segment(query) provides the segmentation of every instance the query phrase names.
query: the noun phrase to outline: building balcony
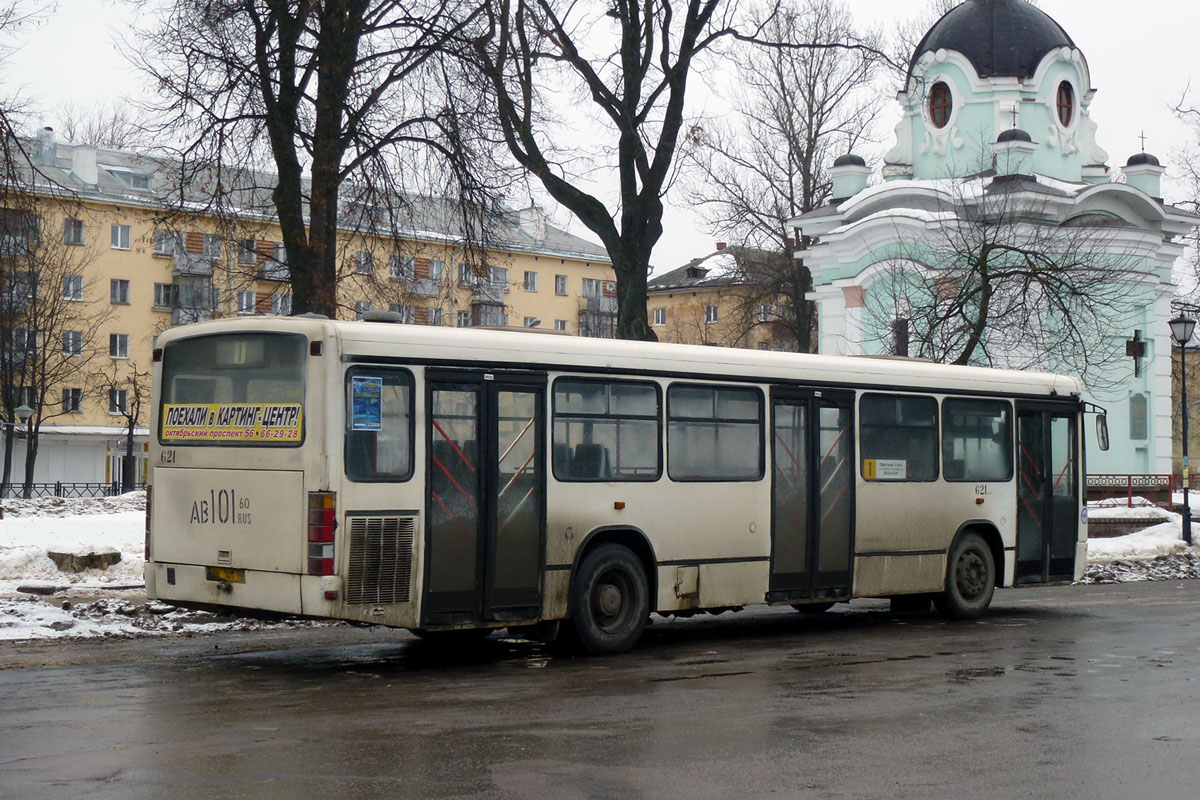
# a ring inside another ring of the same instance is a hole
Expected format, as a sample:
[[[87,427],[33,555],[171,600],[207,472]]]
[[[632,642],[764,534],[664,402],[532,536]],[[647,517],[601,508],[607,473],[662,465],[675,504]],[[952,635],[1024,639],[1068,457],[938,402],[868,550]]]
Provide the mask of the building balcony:
[[[617,298],[605,296],[583,297],[580,310],[590,314],[608,314],[615,315],[617,312]]]
[[[173,269],[174,275],[196,275],[207,276],[212,274],[213,260],[211,256],[182,252],[176,252],[173,257]]]
[[[503,304],[506,285],[498,283],[480,283],[474,285],[472,289],[472,304]]]
[[[406,293],[417,296],[426,297],[436,297],[438,293],[438,282],[430,278],[417,278],[406,281],[405,288]]]

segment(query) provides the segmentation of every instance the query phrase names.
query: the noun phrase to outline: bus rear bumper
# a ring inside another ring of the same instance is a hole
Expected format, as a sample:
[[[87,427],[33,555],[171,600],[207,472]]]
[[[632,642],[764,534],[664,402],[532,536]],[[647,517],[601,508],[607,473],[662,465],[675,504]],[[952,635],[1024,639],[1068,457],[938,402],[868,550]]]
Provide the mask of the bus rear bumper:
[[[206,566],[153,562],[146,565],[145,574],[148,596],[165,602],[219,608],[260,610],[284,614],[301,615],[301,576],[297,574],[249,570],[244,570],[244,581],[208,580]]]

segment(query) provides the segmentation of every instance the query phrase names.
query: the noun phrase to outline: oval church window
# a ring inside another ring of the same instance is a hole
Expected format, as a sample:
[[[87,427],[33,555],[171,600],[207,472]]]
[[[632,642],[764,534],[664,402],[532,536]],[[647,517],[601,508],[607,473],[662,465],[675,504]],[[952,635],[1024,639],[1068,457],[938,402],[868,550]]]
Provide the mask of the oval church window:
[[[1069,82],[1064,81],[1059,84],[1056,103],[1058,120],[1063,127],[1067,127],[1072,123],[1074,108],[1074,93],[1073,88]]]
[[[928,107],[930,118],[935,127],[942,128],[946,126],[949,120],[953,105],[952,96],[949,86],[943,82],[938,82],[933,85],[929,94]]]

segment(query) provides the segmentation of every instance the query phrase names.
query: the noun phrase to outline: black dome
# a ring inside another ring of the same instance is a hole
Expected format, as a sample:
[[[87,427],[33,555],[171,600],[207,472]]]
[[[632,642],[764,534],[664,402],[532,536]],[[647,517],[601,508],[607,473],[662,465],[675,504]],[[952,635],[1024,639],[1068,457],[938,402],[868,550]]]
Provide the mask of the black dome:
[[[1150,165],[1155,166],[1161,166],[1160,162],[1154,155],[1143,152],[1132,155],[1127,161],[1126,166]]]
[[[967,0],[945,14],[926,34],[915,50],[909,68],[910,76],[922,54],[943,49],[961,52],[971,63],[980,77],[1032,77],[1038,64],[1046,54],[1057,47],[1075,45],[1067,33],[1050,17],[1024,0]]]
[[[1004,131],[998,136],[996,142],[1001,143],[1015,141],[1028,142],[1032,142],[1031,136],[1025,131],[1021,129],[1013,128]]]
[[[833,162],[833,167],[852,166],[856,166],[863,167],[867,166],[865,160],[861,157],[852,153],[840,156]]]

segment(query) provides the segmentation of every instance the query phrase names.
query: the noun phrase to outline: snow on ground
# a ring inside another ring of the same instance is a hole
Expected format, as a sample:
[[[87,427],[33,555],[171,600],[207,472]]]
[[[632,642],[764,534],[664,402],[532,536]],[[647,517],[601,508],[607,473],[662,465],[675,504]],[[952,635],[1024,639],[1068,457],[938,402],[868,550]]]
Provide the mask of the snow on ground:
[[[0,641],[68,637],[114,637],[193,635],[225,630],[336,624],[307,621],[267,622],[185,610],[147,600],[143,586],[145,493],[136,492],[112,498],[3,500],[4,517],[0,521]],[[1182,540],[1180,515],[1154,507],[1142,498],[1135,498],[1131,508],[1125,500],[1099,502],[1089,507],[1090,519],[1146,520],[1149,528],[1124,536],[1088,540],[1088,567],[1082,583],[1200,578],[1200,547],[1188,547]],[[117,552],[121,561],[106,569],[89,569],[77,574],[60,572],[48,552],[79,554]]]

